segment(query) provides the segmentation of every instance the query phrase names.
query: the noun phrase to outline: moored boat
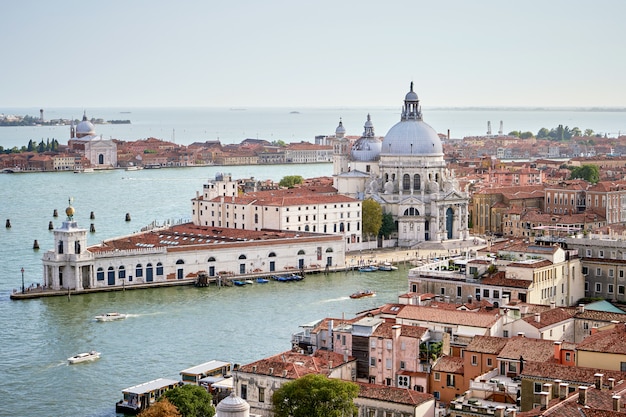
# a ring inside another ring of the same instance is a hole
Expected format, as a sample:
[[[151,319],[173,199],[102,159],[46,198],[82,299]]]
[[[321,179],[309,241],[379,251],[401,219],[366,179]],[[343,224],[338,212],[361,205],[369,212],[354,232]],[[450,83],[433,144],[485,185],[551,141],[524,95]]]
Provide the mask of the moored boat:
[[[246,284],[246,282],[244,281],[238,280],[234,280],[232,281],[235,286],[245,286]]]
[[[92,350],[93,351],[82,353],[80,353],[69,358],[68,359],[69,364],[74,364],[91,361],[95,360],[100,358],[100,352],[99,352]]]
[[[385,262],[383,263],[378,265],[378,270],[383,271],[393,271],[398,269],[399,268],[393,265],[389,262]]]
[[[180,382],[172,379],[160,378],[141,384],[127,388],[122,391],[123,395],[123,399],[116,403],[116,413],[120,413],[134,415],[138,414],[150,406],[159,399],[162,394],[168,390],[180,386]]]
[[[254,281],[249,279],[248,279],[243,282],[246,284],[254,284]]]
[[[116,312],[108,312],[110,313],[106,313],[95,316],[95,320],[102,322],[108,321],[112,321],[124,319],[128,317],[128,316],[129,315]]]
[[[359,267],[359,271],[362,272],[373,272],[378,270],[378,268],[377,267],[372,265],[367,265],[369,266],[365,266]]]
[[[256,282],[261,284],[268,283],[269,281],[268,279],[262,278],[260,278],[260,277],[256,279]]]
[[[350,295],[350,298],[355,299],[373,296],[377,295],[376,294],[374,291],[368,290],[363,290],[359,291]]]

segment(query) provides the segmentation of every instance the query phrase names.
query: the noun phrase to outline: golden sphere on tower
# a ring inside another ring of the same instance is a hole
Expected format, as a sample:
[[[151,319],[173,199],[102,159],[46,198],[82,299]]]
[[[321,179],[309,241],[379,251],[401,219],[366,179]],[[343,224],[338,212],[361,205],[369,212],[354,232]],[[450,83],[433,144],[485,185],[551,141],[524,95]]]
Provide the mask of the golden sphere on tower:
[[[68,206],[65,211],[67,216],[69,217],[73,217],[74,213],[75,215],[75,210],[72,206]]]

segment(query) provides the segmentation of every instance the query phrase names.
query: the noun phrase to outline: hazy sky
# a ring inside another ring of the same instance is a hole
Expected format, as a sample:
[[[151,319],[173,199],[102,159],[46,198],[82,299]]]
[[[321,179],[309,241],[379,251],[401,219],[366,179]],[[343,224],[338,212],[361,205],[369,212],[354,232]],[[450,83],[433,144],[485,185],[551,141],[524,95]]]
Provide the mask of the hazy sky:
[[[248,1],[174,0],[40,1],[5,1],[0,10],[0,37],[3,41],[0,63],[0,114],[6,107],[141,107],[145,106],[274,107],[400,106],[412,80],[424,108],[443,106],[626,106],[626,0],[470,0]]]

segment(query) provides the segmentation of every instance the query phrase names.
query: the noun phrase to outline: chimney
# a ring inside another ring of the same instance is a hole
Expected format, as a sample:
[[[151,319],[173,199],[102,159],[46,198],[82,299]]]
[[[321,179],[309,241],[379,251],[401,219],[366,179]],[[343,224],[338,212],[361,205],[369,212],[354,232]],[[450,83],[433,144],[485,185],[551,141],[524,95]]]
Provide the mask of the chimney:
[[[613,411],[616,412],[620,412],[621,405],[620,403],[621,397],[618,395],[614,395],[612,396],[613,404]]]
[[[543,391],[539,393],[540,397],[540,399],[541,409],[546,410],[548,405],[550,393],[548,392]]]
[[[579,304],[577,308],[577,313],[584,313],[585,310],[584,305],[585,304]]]
[[[392,332],[394,340],[396,340],[400,337],[401,329],[401,325],[396,325],[392,326]]]
[[[496,406],[495,413],[494,412],[494,417],[504,417],[505,406]]]
[[[586,405],[587,401],[587,391],[588,387],[582,386],[579,387],[579,392],[578,403],[581,405]]]
[[[540,313],[535,313],[534,316],[535,322],[539,323],[541,321],[540,317]]]
[[[608,378],[609,389],[613,390],[615,387],[615,378]]]
[[[541,386],[543,387],[542,392],[545,392],[547,395],[547,401],[549,402],[553,397],[552,388],[552,384],[548,383],[545,383]]]
[[[516,417],[516,413],[517,409],[515,408],[510,408],[506,410],[507,412],[507,417]]]
[[[553,309],[556,307],[556,303],[555,301],[551,301],[550,304],[550,308]]]
[[[562,400],[566,398],[567,398],[569,384],[567,383],[560,383],[559,386],[559,398]]]
[[[554,358],[560,365],[561,361],[561,344],[563,344],[559,341],[555,341],[554,344]]]
[[[272,369],[270,366],[268,374],[269,373],[271,376],[273,373],[273,367]]]
[[[329,360],[328,363],[329,370],[332,369],[333,369],[333,361],[331,360]]]
[[[594,374],[595,380],[595,385],[596,389],[601,390],[602,390],[603,384],[603,374],[599,373],[595,373],[597,374]]]
[[[563,380],[557,379],[556,378],[553,382],[552,387],[553,387],[552,394],[551,398],[553,399],[559,397],[559,386],[562,381]]]
[[[284,378],[288,377],[287,376],[288,371],[286,369],[282,371],[282,377]]]
[[[252,367],[252,372],[255,373],[257,372],[257,367],[258,366],[254,365]]]

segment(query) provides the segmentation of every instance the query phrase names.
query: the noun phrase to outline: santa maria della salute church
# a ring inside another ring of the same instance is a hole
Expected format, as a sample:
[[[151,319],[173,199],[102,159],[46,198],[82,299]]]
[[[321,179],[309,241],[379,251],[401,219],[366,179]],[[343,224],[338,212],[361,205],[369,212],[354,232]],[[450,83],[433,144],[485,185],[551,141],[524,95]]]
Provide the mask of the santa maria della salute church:
[[[404,247],[413,247],[424,241],[441,241],[453,239],[467,239],[469,235],[468,224],[468,194],[461,191],[453,172],[446,167],[441,139],[435,130],[423,121],[419,99],[411,84],[410,91],[406,94],[400,121],[392,127],[384,137],[376,137],[371,119],[368,114],[362,136],[352,140],[345,135],[346,131],[341,120],[333,138],[328,138],[333,146],[333,163],[334,185],[340,193],[362,200],[373,199],[381,205],[384,213],[391,213],[397,225],[398,245]]]

